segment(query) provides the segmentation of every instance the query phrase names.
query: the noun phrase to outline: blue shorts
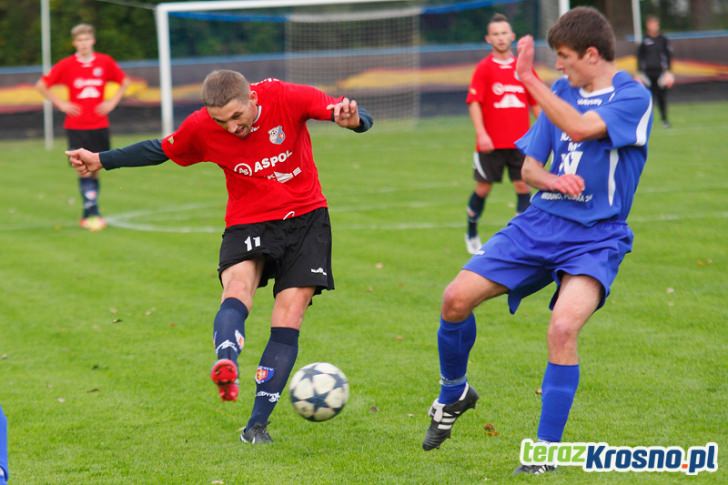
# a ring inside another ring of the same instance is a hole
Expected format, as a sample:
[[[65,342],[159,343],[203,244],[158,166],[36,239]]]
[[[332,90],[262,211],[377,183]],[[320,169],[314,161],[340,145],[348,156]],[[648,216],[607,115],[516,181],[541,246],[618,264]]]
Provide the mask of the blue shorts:
[[[508,288],[508,301],[510,312],[514,314],[523,298],[543,288],[554,281],[557,287],[550,304],[552,310],[555,303],[562,274],[590,276],[600,282],[603,290],[598,309],[604,304],[623,258],[632,249],[633,233],[625,222],[600,222],[590,227],[550,214],[531,205],[525,212],[513,218],[506,227],[494,235],[483,247],[463,268]]]

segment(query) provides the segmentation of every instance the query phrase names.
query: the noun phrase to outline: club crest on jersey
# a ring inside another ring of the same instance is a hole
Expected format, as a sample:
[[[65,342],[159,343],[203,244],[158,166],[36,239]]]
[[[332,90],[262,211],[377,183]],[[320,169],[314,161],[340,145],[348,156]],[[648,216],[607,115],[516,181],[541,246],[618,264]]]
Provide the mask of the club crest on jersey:
[[[275,369],[273,368],[263,366],[259,366],[256,371],[256,375],[255,380],[257,384],[261,384],[267,382],[273,378],[275,374]]]
[[[282,144],[285,139],[285,134],[282,125],[280,125],[268,131],[269,135],[269,139],[271,143],[279,145]]]

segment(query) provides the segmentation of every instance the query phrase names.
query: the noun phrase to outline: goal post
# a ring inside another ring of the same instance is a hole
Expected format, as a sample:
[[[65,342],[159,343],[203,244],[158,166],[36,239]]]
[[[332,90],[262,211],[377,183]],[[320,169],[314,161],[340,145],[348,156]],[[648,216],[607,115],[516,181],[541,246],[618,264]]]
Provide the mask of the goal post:
[[[155,8],[155,13],[159,58],[159,73],[162,135],[172,133],[174,127],[173,98],[172,91],[172,71],[169,18],[170,14],[184,12],[224,11],[239,10],[325,6],[330,5],[383,4],[397,2],[401,4],[403,0],[225,0],[223,1],[199,1],[160,3]]]

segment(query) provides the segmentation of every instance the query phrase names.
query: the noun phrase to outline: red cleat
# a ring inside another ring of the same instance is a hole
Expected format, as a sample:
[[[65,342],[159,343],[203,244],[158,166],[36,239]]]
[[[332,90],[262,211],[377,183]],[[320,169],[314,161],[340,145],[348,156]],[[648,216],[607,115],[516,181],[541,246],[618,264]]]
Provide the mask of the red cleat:
[[[233,401],[237,400],[239,391],[237,366],[232,360],[226,359],[220,359],[214,364],[210,375],[212,380],[218,387],[218,391],[220,396],[223,401]]]

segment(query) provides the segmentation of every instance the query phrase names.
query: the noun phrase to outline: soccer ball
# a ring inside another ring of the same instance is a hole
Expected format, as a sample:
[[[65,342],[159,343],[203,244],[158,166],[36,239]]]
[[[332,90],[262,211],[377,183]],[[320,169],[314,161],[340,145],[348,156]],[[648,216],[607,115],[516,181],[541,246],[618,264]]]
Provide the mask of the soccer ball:
[[[318,362],[304,366],[295,373],[289,385],[289,392],[292,404],[297,413],[311,421],[324,421],[334,417],[342,410],[349,397],[349,387],[347,379],[341,370],[331,364]]]

